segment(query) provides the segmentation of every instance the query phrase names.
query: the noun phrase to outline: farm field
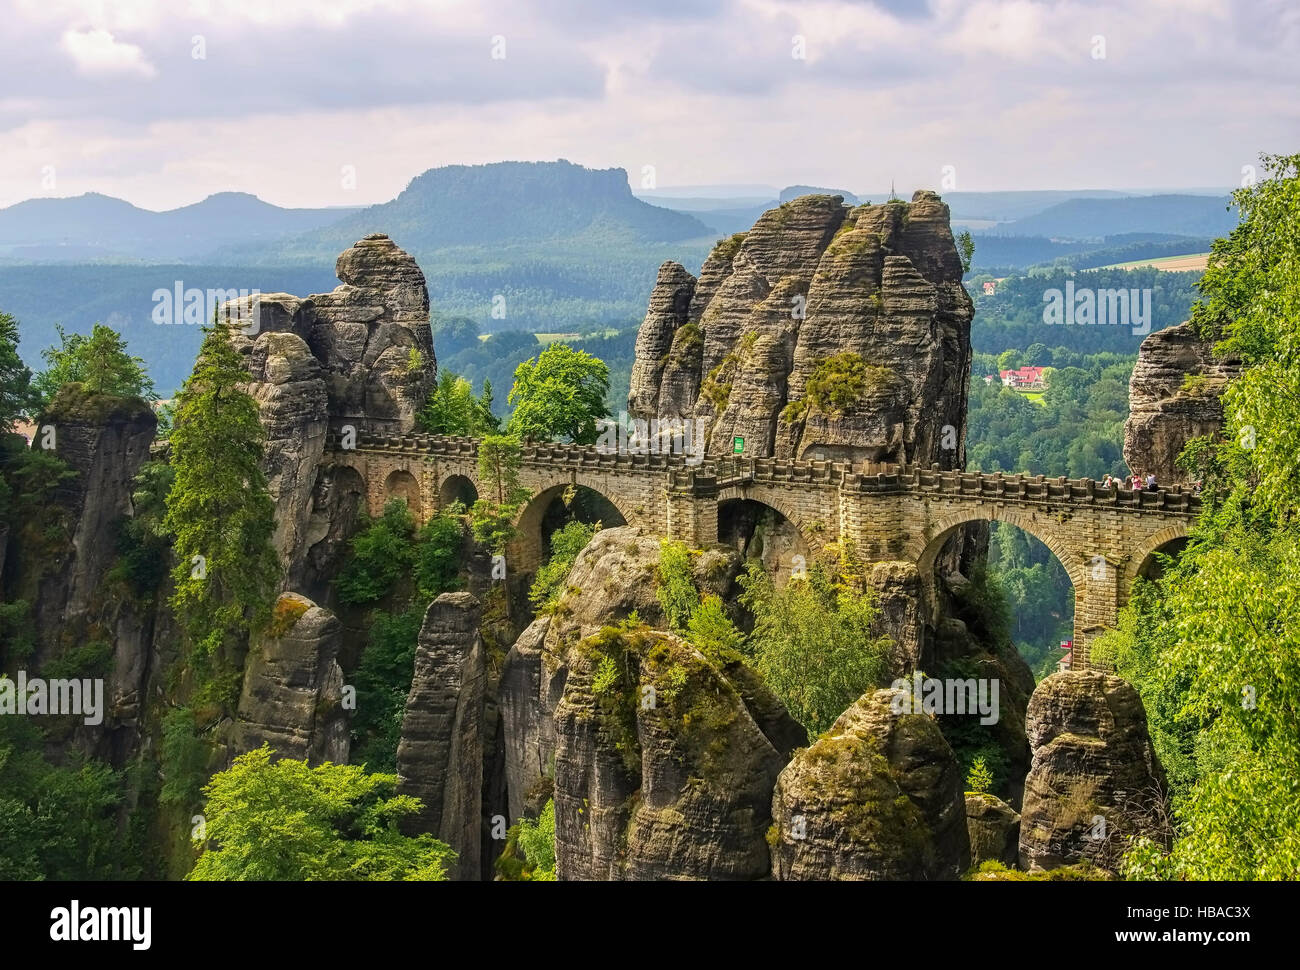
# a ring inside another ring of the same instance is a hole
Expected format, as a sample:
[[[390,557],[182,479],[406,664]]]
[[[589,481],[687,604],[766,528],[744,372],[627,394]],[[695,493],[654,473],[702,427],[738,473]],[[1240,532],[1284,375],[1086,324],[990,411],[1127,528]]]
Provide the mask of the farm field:
[[[1150,266],[1167,272],[1205,271],[1209,253],[1201,253],[1142,260],[1137,260],[1113,264],[1099,268],[1106,269],[1129,269]]]

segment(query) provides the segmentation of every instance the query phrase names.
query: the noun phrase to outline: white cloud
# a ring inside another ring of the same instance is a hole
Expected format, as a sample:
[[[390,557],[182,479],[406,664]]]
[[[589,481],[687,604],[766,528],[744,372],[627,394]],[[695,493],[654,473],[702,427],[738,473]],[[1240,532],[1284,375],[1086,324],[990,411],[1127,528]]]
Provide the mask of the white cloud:
[[[118,41],[109,31],[101,29],[78,30],[70,29],[62,35],[62,48],[72,58],[80,72],[88,76],[127,75],[150,78],[157,74],[156,69],[146,58],[141,48],[135,45]]]

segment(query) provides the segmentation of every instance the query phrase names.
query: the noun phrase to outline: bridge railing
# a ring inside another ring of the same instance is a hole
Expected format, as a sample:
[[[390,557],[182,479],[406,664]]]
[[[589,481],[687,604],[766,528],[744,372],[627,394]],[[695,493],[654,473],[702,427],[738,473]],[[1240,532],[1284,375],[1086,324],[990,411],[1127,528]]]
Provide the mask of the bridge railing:
[[[873,493],[911,492],[1003,501],[1107,505],[1124,509],[1190,514],[1201,507],[1201,496],[1177,486],[1137,491],[1114,484],[1107,487],[1092,479],[953,470],[909,464],[725,456],[705,459],[702,463],[691,463],[681,454],[633,454],[608,452],[594,445],[525,441],[521,450],[525,464],[565,465],[594,470],[666,474],[673,488],[730,487],[745,484],[762,484],[844,488]],[[355,449],[407,455],[437,456],[476,459],[479,439],[417,433],[402,433],[362,432],[355,441]],[[329,450],[342,449],[342,435],[332,430],[326,443]]]

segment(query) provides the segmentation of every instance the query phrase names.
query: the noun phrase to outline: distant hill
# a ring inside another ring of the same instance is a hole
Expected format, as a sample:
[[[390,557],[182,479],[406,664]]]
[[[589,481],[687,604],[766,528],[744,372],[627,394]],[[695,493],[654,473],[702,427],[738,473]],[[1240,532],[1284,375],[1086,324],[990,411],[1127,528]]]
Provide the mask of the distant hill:
[[[474,166],[454,165],[430,170],[415,178],[394,200],[362,210],[330,225],[272,245],[216,255],[246,259],[251,251],[261,259],[283,262],[333,261],[337,253],[370,232],[383,231],[418,259],[441,250],[464,247],[565,243],[600,250],[610,245],[674,242],[718,235],[692,215],[652,205],[632,196],[625,169],[592,170],[561,159],[555,162],[505,162]]]
[[[1191,195],[1129,196],[1117,199],[1072,199],[1052,206],[1040,212],[990,230],[994,234],[1021,236],[1044,236],[1056,239],[1088,240],[1133,233],[1158,233],[1199,237],[1227,235],[1237,223],[1237,216],[1226,197]]]
[[[782,189],[778,197],[778,201],[783,203],[802,196],[815,194],[824,195],[842,195],[846,204],[859,205],[861,201],[857,195],[846,190],[819,187],[804,185],[794,185]]]
[[[280,239],[337,221],[357,210],[351,208],[287,209],[274,206],[246,193],[217,193],[195,204],[161,212],[143,209],[123,200],[96,193],[67,198],[35,198],[0,210],[0,255],[11,260],[77,262],[98,260],[193,261],[223,246]]]
[[[623,169],[596,171],[563,161],[444,167],[423,173],[390,203],[335,215],[330,224],[282,238],[239,232],[221,249],[190,265],[5,265],[0,257],[0,306],[19,318],[23,357],[37,365],[40,350],[54,341],[56,323],[83,333],[99,320],[123,330],[133,351],[146,359],[161,390],[172,388],[188,374],[199,337],[196,328],[156,327],[149,318],[155,288],[171,289],[175,280],[189,286],[281,290],[301,295],[330,290],[337,284],[332,268],[339,253],[370,232],[383,231],[415,256],[426,276],[434,313],[471,316],[484,331],[570,332],[634,326],[643,316],[659,263],[672,258],[696,272],[719,234],[693,217],[634,199]],[[124,225],[137,226],[142,210],[101,196]]]

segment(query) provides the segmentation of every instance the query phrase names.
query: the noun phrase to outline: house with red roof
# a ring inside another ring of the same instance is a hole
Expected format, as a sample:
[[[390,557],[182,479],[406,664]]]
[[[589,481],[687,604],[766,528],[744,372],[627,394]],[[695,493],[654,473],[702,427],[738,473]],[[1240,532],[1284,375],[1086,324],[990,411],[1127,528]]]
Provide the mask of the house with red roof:
[[[1032,391],[1043,390],[1046,386],[1044,375],[1045,367],[1036,367],[1024,366],[1014,370],[1003,370],[999,372],[1003,385],[1016,390]]]

